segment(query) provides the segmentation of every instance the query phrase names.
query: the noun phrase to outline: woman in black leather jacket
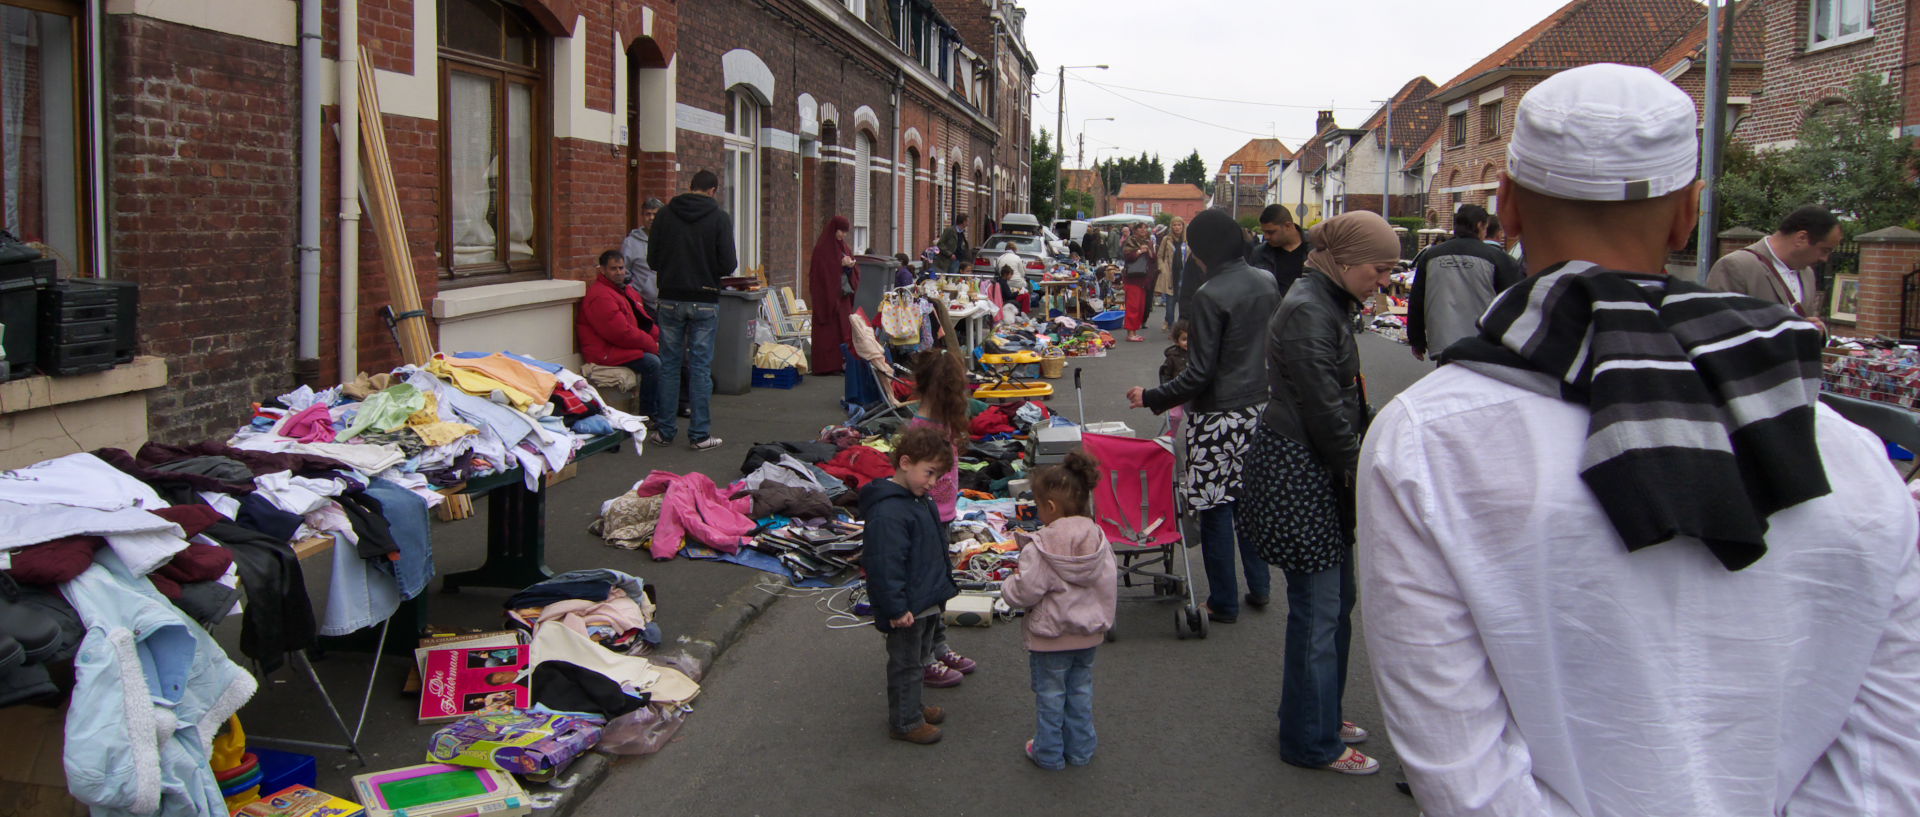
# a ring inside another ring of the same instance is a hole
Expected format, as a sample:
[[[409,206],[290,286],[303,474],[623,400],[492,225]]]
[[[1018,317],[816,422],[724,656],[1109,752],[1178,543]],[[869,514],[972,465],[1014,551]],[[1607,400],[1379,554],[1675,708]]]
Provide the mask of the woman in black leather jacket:
[[[1379,769],[1378,762],[1344,745],[1365,740],[1367,731],[1340,718],[1352,630],[1350,616],[1356,597],[1352,556],[1354,475],[1369,412],[1364,396],[1353,320],[1364,299],[1388,283],[1401,247],[1390,225],[1372,212],[1349,212],[1322,223],[1312,233],[1306,273],[1293,285],[1271,317],[1265,341],[1269,399],[1252,446],[1249,468],[1263,477],[1249,482],[1240,515],[1242,539],[1283,572],[1287,586],[1288,608],[1279,732],[1280,754],[1285,763],[1355,774],[1371,774]]]
[[[1183,312],[1190,324],[1188,365],[1180,374],[1153,390],[1136,387],[1129,392],[1130,405],[1163,413],[1184,403],[1188,410],[1183,433],[1189,458],[1182,485],[1189,507],[1198,512],[1203,560],[1210,590],[1206,604],[1211,621],[1229,624],[1237,619],[1240,602],[1234,557],[1237,551],[1246,570],[1248,605],[1263,608],[1270,597],[1270,575],[1258,552],[1235,538],[1235,503],[1242,489],[1243,467],[1267,392],[1264,362],[1256,352],[1266,334],[1267,322],[1280,297],[1272,276],[1245,263],[1240,228],[1224,210],[1212,209],[1200,213],[1187,227],[1191,258],[1207,277]]]

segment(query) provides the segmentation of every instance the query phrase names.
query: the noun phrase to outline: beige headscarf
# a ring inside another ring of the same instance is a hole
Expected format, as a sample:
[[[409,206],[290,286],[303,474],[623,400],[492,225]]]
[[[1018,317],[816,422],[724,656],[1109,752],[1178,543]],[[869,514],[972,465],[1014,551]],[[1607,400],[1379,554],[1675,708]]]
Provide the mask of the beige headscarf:
[[[1400,257],[1400,242],[1391,225],[1375,212],[1356,211],[1340,214],[1312,228],[1309,236],[1312,247],[1307,260],[1307,266],[1337,278],[1347,267],[1364,264],[1396,262]]]

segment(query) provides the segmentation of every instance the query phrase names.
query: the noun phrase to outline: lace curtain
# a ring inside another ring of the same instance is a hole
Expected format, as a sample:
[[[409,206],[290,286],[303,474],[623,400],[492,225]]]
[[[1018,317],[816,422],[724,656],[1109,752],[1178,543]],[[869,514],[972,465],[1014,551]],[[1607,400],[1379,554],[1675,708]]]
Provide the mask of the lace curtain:
[[[498,219],[496,189],[498,179],[495,134],[496,81],[455,71],[449,74],[448,101],[445,124],[449,134],[449,166],[454,266],[461,266],[498,261],[495,226]]]

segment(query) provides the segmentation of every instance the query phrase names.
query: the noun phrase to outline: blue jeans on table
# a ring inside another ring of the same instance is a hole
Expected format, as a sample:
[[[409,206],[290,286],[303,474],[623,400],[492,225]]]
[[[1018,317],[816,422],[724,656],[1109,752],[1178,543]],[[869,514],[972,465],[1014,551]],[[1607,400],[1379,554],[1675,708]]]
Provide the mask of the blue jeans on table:
[[[1251,541],[1237,541],[1234,522],[1237,503],[1227,503],[1199,512],[1201,544],[1203,563],[1209,586],[1207,605],[1211,611],[1222,616],[1238,616],[1240,601],[1235,564],[1236,551],[1245,570],[1248,594],[1263,600],[1270,597],[1270,569]]]
[[[1282,760],[1293,765],[1312,767],[1331,764],[1345,752],[1340,736],[1342,698],[1346,681],[1352,630],[1351,613],[1356,601],[1353,554],[1349,551],[1338,566],[1311,573],[1286,571],[1288,617],[1284,649],[1282,694],[1279,709],[1279,749]]]
[[[1097,744],[1092,712],[1093,696],[1092,670],[1097,647],[1076,650],[1049,652],[1030,651],[1031,686],[1036,698],[1036,727],[1033,741],[1033,756],[1038,765],[1048,769],[1061,769],[1067,764],[1086,765],[1093,757]]]
[[[660,416],[659,404],[660,400],[659,388],[662,370],[662,361],[658,355],[646,354],[639,358],[621,365],[635,372],[639,382],[639,413],[645,417],[656,418]],[[659,425],[657,419],[653,423]]]
[[[717,317],[717,303],[662,300],[659,321],[661,328],[661,373],[658,395],[679,394],[683,362],[687,363],[687,374],[690,379],[689,400],[690,407],[689,440],[696,444],[710,437],[709,405],[712,393],[711,369],[714,352]],[[677,434],[677,412],[662,410],[656,417],[655,426],[662,439],[671,442]]]

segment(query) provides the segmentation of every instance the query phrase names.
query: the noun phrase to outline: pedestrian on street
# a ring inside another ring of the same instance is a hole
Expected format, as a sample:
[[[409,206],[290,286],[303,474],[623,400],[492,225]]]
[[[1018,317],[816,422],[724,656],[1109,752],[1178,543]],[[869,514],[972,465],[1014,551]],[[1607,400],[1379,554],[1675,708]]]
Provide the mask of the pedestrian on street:
[[[1254,242],[1249,252],[1248,264],[1272,272],[1283,296],[1304,272],[1307,258],[1311,248],[1308,244],[1306,231],[1295,222],[1292,214],[1284,205],[1274,204],[1264,208],[1259,217],[1261,238]]]
[[[630,265],[621,250],[608,250],[598,257],[598,271],[582,300],[576,332],[584,362],[602,366],[624,366],[637,374],[641,415],[652,418],[663,412],[659,405],[659,389],[661,370],[659,327],[640,295],[629,286]]]
[[[923,673],[933,659],[936,626],[941,622],[946,601],[958,594],[946,556],[947,537],[927,493],[954,466],[952,442],[938,429],[922,426],[904,431],[891,455],[896,472],[891,478],[874,480],[860,492],[860,514],[865,523],[865,548],[861,560],[876,629],[885,634],[889,737],[922,745],[938,742],[945,713],[940,707],[922,705]]]
[[[1709,288],[1736,293],[1787,306],[1823,330],[1825,326],[1818,316],[1824,314],[1824,299],[1812,266],[1826,261],[1845,236],[1837,217],[1824,207],[1804,206],[1789,214],[1774,233],[1717,260],[1712,266],[1707,279]]]
[[[963,212],[956,215],[952,223],[943,232],[937,244],[941,253],[940,258],[945,265],[949,274],[957,274],[964,271],[967,265],[971,263],[972,250],[966,234],[968,214]]]
[[[622,241],[621,251],[627,266],[627,285],[637,291],[650,313],[658,314],[658,274],[649,266],[647,258],[650,239],[648,233],[658,213],[664,205],[658,198],[649,197],[643,204],[639,216],[639,223]]]
[[[1099,227],[1089,226],[1082,242],[1084,254],[1088,260],[1097,266],[1107,261],[1105,238]]]
[[[1477,334],[1476,323],[1497,294],[1518,282],[1526,275],[1521,265],[1501,249],[1484,240],[1491,216],[1479,205],[1463,204],[1454,213],[1454,239],[1432,246],[1420,253],[1414,260],[1415,280],[1408,303],[1407,334],[1413,357],[1425,361],[1430,349],[1437,365],[1444,362],[1442,353],[1456,341]]]
[[[1249,544],[1235,540],[1236,501],[1243,493],[1243,465],[1268,392],[1265,361],[1251,350],[1260,349],[1279,295],[1271,276],[1245,264],[1241,229],[1224,210],[1210,209],[1198,214],[1188,228],[1194,259],[1207,279],[1197,292],[1187,320],[1191,328],[1187,365],[1176,377],[1154,389],[1132,388],[1127,395],[1132,408],[1148,407],[1158,415],[1185,403],[1188,412],[1183,430],[1189,464],[1181,486],[1189,507],[1199,514],[1203,561],[1210,591],[1206,604],[1210,620],[1220,623],[1236,622],[1241,602],[1234,560],[1237,552],[1245,568],[1248,606],[1264,609],[1270,598],[1270,577],[1266,564]]]
[[[1106,248],[1105,260],[1109,263],[1118,264],[1122,262],[1122,246],[1124,242],[1125,235],[1129,228],[1120,225],[1116,225],[1105,232]]]
[[[1125,290],[1125,326],[1128,341],[1143,342],[1145,338],[1139,334],[1151,313],[1151,300],[1150,289],[1156,276],[1157,259],[1146,224],[1136,224],[1122,249],[1124,263],[1122,282]]]
[[[1357,545],[1363,625],[1387,724],[1426,815],[1920,815],[1920,519],[1880,440],[1819,403],[1820,331],[1784,307],[1667,277],[1664,263],[1694,235],[1699,206],[1697,112],[1688,94],[1649,69],[1597,63],[1553,74],[1520,100],[1496,200],[1506,229],[1526,242],[1530,276],[1494,300],[1475,336],[1448,348],[1450,362],[1403,392],[1376,417],[1359,460]]]
[[[1186,224],[1184,219],[1176,216],[1171,223],[1168,234],[1160,241],[1157,252],[1159,272],[1155,286],[1155,294],[1162,304],[1165,315],[1164,326],[1169,335],[1178,319],[1178,295],[1189,272],[1191,252],[1186,239]]]
[[[720,281],[738,266],[731,219],[714,197],[719,185],[718,176],[704,168],[693,175],[689,191],[675,196],[656,218],[648,251],[648,265],[659,273],[662,375],[659,395],[678,394],[683,359],[688,363],[690,417],[689,438],[693,450],[710,450],[721,446],[721,439],[710,434],[711,367],[714,349]],[[661,410],[651,442],[670,446],[677,432],[677,418],[674,411]]]
[[[1369,414],[1352,323],[1366,298],[1387,284],[1399,256],[1399,242],[1390,224],[1373,212],[1356,210],[1333,217],[1314,230],[1307,270],[1282,299],[1268,324],[1265,348],[1268,397],[1247,467],[1266,478],[1247,484],[1238,518],[1243,546],[1250,546],[1285,576],[1288,606],[1279,725],[1280,756],[1285,763],[1352,774],[1373,774],[1379,762],[1345,745],[1364,741],[1369,733],[1341,716],[1349,660],[1355,588],[1351,546],[1354,534],[1353,489],[1355,468]]]
[[[1057,770],[1069,765],[1084,766],[1091,762],[1097,746],[1093,706],[1095,652],[1114,623],[1117,603],[1117,567],[1114,552],[1090,511],[1091,492],[1100,479],[1096,461],[1076,449],[1059,464],[1041,467],[1032,472],[1032,487],[1036,512],[1044,526],[1023,543],[1015,572],[1002,583],[1002,597],[1010,606],[1027,610],[1022,626],[1030,658],[1031,688],[1035,695],[1036,733],[1023,747],[1027,758],[1042,769]]]
[[[859,271],[846,240],[851,226],[847,217],[835,215],[828,221],[813,247],[809,265],[809,302],[812,310],[811,373],[818,375],[840,374],[845,367],[841,346],[850,341],[850,321],[855,308],[855,295],[859,286]]]

